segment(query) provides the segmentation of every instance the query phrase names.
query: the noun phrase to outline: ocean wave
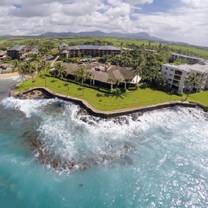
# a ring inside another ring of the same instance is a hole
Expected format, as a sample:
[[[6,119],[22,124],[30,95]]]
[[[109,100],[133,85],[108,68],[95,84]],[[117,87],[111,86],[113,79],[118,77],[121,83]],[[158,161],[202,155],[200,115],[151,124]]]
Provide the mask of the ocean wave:
[[[33,141],[36,149],[35,154],[46,166],[61,169],[84,169],[96,165],[131,164],[134,162],[134,157],[140,153],[139,148],[154,148],[161,146],[166,148],[167,142],[162,141],[170,140],[169,145],[178,145],[183,146],[192,150],[193,145],[201,151],[208,151],[207,145],[201,145],[207,143],[205,135],[208,135],[207,114],[199,109],[178,107],[155,111],[142,114],[137,113],[127,116],[122,116],[117,118],[107,119],[103,119],[92,116],[88,114],[78,106],[71,103],[64,102],[57,99],[41,100],[21,100],[13,98],[8,98],[2,101],[3,106],[8,109],[14,109],[22,111],[28,118],[35,114],[41,117],[41,123],[37,130],[39,134],[37,140]],[[167,160],[168,156],[160,160],[159,168]],[[183,138],[183,141],[178,141],[178,138]],[[201,139],[196,142],[195,137]],[[157,140],[161,141],[155,144]]]
[[[1,103],[5,109],[9,109],[18,110],[24,113],[27,118],[31,117],[31,115],[37,113],[41,112],[41,110],[40,108],[52,103],[55,102],[55,99],[51,99],[37,100],[32,100],[26,99],[28,100],[17,99],[13,97],[9,97],[2,100]]]

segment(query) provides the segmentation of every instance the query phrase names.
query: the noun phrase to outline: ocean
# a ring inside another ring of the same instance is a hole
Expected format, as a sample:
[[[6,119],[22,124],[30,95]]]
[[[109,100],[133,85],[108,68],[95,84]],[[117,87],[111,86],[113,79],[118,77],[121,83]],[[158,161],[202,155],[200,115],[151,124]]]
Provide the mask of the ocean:
[[[41,100],[21,100],[8,97],[8,88],[13,85],[14,81],[5,80],[0,82],[0,208],[21,207],[40,208],[45,207],[58,208],[112,208],[193,207],[208,207],[208,114],[199,109],[185,108],[176,107],[142,114],[135,114],[112,119],[101,119],[89,115],[77,106],[71,103],[67,103],[57,99]]]

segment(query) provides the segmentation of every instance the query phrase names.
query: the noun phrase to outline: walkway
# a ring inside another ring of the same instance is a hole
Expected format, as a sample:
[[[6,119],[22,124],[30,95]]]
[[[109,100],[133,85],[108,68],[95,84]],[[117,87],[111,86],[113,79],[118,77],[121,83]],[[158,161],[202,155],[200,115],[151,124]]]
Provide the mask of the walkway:
[[[44,94],[51,98],[58,98],[63,100],[72,102],[82,107],[87,110],[87,112],[95,116],[106,118],[116,117],[119,116],[126,115],[139,112],[142,113],[155,110],[161,109],[178,106],[185,107],[190,107],[194,108],[198,107],[204,110],[204,111],[208,111],[208,106],[203,105],[199,103],[191,102],[180,102],[182,101],[164,103],[145,107],[132,108],[122,109],[114,111],[102,111],[95,108],[86,101],[81,99],[69,96],[65,96],[57,93],[55,93],[50,90],[46,88],[32,88],[22,93],[22,94],[26,94],[36,90],[36,91],[40,91]],[[14,94],[10,95],[16,96],[18,96]]]

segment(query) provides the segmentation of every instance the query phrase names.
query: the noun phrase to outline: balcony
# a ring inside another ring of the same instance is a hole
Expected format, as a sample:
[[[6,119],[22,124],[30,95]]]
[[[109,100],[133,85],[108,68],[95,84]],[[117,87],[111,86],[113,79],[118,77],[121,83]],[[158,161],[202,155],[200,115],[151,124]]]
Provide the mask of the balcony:
[[[175,75],[180,75],[178,76],[182,75],[182,71],[176,70],[175,73]]]
[[[172,85],[177,86],[179,86],[179,81],[175,80],[174,79]]]
[[[180,80],[181,78],[181,76],[177,75],[175,75],[174,78],[174,80]]]

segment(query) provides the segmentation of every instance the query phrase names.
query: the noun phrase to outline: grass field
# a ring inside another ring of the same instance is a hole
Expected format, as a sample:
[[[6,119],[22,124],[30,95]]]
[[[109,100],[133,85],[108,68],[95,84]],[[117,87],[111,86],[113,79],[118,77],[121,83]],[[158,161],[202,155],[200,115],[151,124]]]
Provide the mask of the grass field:
[[[18,92],[22,92],[30,88],[35,87],[45,87],[45,83],[47,88],[57,93],[64,95],[68,95],[77,98],[83,99],[87,101],[92,106],[99,110],[106,111],[110,111],[131,108],[148,106],[161,103],[173,101],[178,101],[185,100],[186,96],[171,95],[164,92],[147,88],[144,89],[140,88],[134,91],[130,91],[125,94],[121,96],[109,95],[111,94],[101,92],[97,90],[85,87],[80,86],[80,85],[69,82],[65,82],[55,78],[51,77],[46,77],[46,80],[44,76],[39,76],[34,79],[34,81],[28,80],[22,83],[17,89]],[[196,101],[208,106],[208,92],[203,92],[201,93],[193,94],[189,96],[189,100]]]

